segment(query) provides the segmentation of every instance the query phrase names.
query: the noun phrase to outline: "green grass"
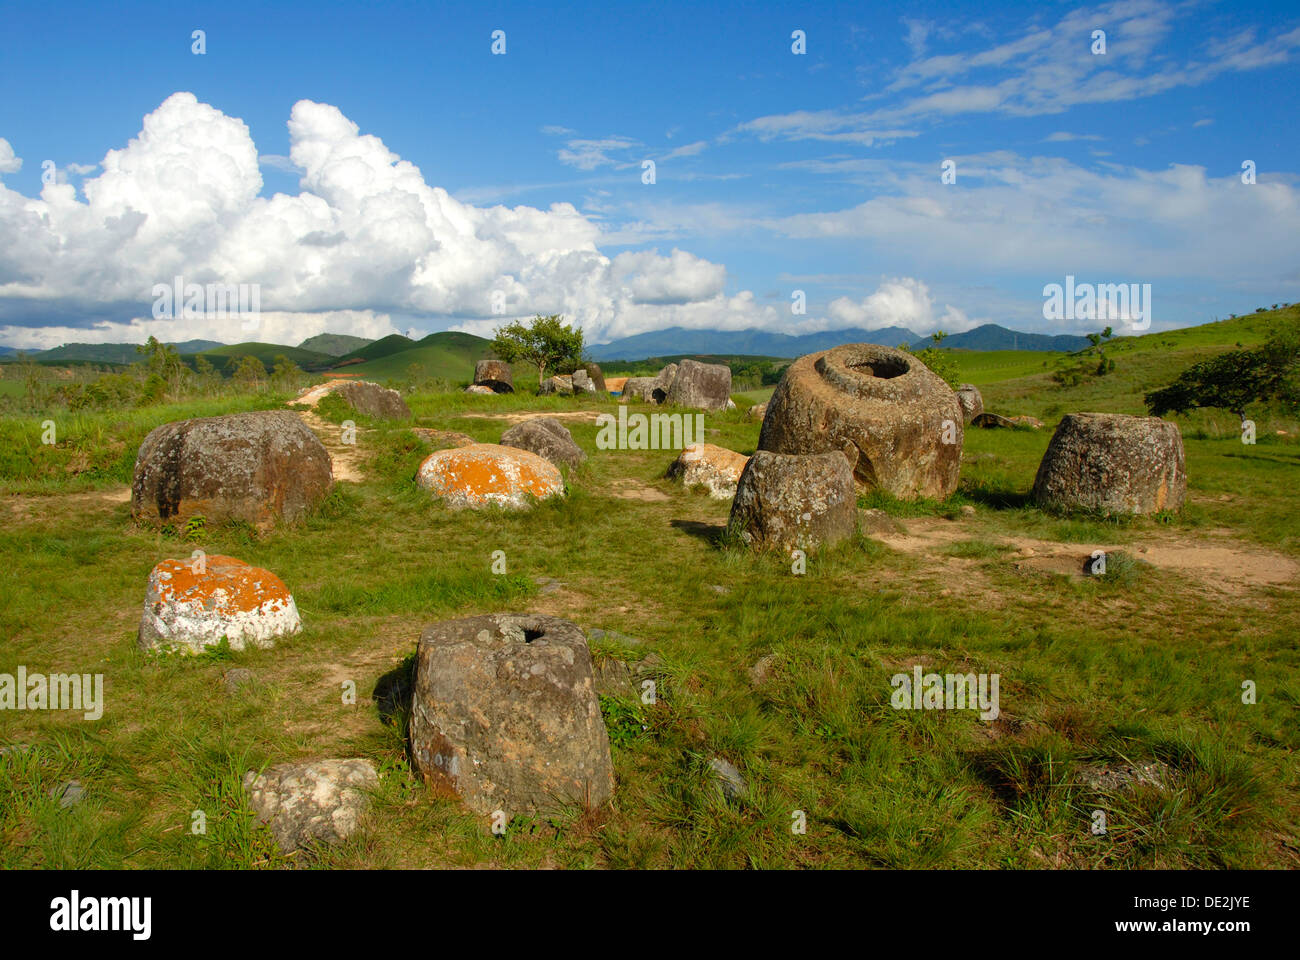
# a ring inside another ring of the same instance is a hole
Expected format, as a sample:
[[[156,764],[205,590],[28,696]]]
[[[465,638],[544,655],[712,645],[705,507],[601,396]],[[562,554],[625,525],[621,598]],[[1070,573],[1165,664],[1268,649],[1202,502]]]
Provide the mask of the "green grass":
[[[0,561],[11,573],[0,603],[1,670],[103,672],[107,707],[97,723],[54,712],[0,712],[0,742],[32,745],[0,758],[0,868],[56,866],[202,868],[398,868],[476,865],[577,868],[1296,868],[1300,608],[1293,585],[1220,592],[1186,574],[1143,562],[1144,545],[1171,542],[1300,556],[1300,445],[1272,434],[1255,447],[1185,427],[1191,502],[1180,516],[1123,520],[1042,514],[1027,496],[1051,431],[967,430],[960,491],[942,504],[865,494],[859,506],[883,510],[908,530],[935,531],[934,543],[907,551],[887,537],[863,536],[811,554],[802,577],[779,555],[754,556],[725,542],[729,504],[683,490],[663,477],[673,451],[598,451],[593,421],[565,421],[590,459],[567,476],[569,495],[524,513],[447,511],[411,482],[429,448],[405,428],[414,424],[497,441],[515,411],[617,410],[605,397],[472,396],[455,391],[411,395],[411,424],[357,420],[366,482],[340,486],[308,520],[264,534],[211,522],[185,535],[132,524],[126,503],[81,492],[121,490],[146,430],[170,419],[273,405],[284,398],[248,397],[84,417],[59,425],[70,447],[39,451],[39,417],[0,418],[0,470],[9,516]],[[403,718],[382,711],[375,688],[409,668],[420,631],[437,620],[507,610],[537,610],[640,639],[640,646],[600,641],[597,657],[659,658],[654,705],[628,694],[602,697],[618,784],[614,802],[600,811],[515,819],[503,838],[454,801],[431,796],[407,766]],[[273,648],[188,658],[141,655],[134,643],[146,577],[153,564],[199,547],[272,569],[294,590],[305,631]],[[276,762],[368,756],[384,773],[363,830],[342,844],[285,857],[247,807],[242,774]],[[989,724],[972,712],[893,710],[890,677],[920,663],[927,672],[999,673],[1001,717]],[[1015,542],[1029,538],[1083,560],[1096,543],[1109,545],[1105,577],[1037,574],[1020,568]],[[1098,794],[1080,778],[1091,766],[1157,762],[1170,772],[1168,786]],[[1117,376],[1084,398],[1131,408],[1135,382],[1166,364],[1157,348],[1118,359]],[[982,384],[987,404],[1018,398],[1032,415],[1079,398],[1033,387],[1038,372]],[[748,454],[760,430],[741,410],[706,417],[706,440]],[[750,788],[740,800],[725,800],[707,772],[714,755],[736,764]],[[254,670],[255,682],[234,696],[222,692],[221,675],[235,665]],[[50,793],[74,778],[87,790],[83,802],[63,809]],[[99,472],[67,472],[79,450]],[[1107,812],[1108,834],[1090,833],[1095,809]],[[491,574],[492,551],[505,550],[508,573]],[[1258,703],[1242,704],[1242,681],[1256,682]],[[356,682],[357,704],[341,702],[343,682]],[[560,580],[558,593],[541,593],[534,578]],[[807,834],[790,832],[796,810],[807,818]],[[766,657],[766,680],[749,672]]]

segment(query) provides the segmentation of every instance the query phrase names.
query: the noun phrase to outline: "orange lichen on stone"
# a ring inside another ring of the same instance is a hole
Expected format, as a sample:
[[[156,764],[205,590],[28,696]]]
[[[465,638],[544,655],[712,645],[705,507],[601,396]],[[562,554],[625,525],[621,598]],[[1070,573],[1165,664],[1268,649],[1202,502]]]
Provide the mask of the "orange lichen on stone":
[[[266,570],[252,566],[236,558],[220,555],[212,555],[203,560],[163,560],[155,568],[158,585],[155,607],[174,601],[202,600],[207,605],[219,604],[231,612],[250,612],[258,610],[269,601],[287,601],[292,599],[289,590],[278,577]]]
[[[544,458],[525,450],[492,444],[476,444],[459,448],[439,451],[430,455],[420,467],[417,481],[437,495],[445,498],[454,506],[478,506],[493,503],[508,506],[525,506],[529,497],[544,498],[563,492],[563,479],[557,468]]]

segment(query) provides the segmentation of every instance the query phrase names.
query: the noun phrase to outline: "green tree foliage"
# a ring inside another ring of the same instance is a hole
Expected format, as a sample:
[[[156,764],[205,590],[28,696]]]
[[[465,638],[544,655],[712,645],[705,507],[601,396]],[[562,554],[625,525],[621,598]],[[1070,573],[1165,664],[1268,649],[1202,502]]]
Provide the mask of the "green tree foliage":
[[[184,395],[192,374],[174,347],[160,342],[151,335],[146,343],[136,347],[136,352],[145,357],[145,393],[150,399],[179,398]]]
[[[1105,376],[1116,368],[1114,360],[1105,356],[1106,347],[1113,336],[1112,328],[1108,326],[1103,331],[1086,334],[1090,346],[1064,357],[1052,376],[1053,380],[1062,387],[1073,387],[1093,377]]]
[[[960,386],[960,375],[957,365],[948,351],[940,350],[938,345],[947,334],[939,331],[930,336],[935,345],[914,351],[908,344],[899,344],[898,349],[914,356],[955,390]]]
[[[264,364],[257,357],[250,355],[244,355],[234,361],[235,367],[231,379],[237,384],[247,389],[260,390],[262,382],[265,378],[266,372]]]
[[[1262,346],[1253,350],[1232,350],[1189,367],[1170,385],[1145,395],[1144,400],[1150,412],[1158,417],[1170,412],[1182,414],[1196,408],[1216,408],[1235,413],[1244,423],[1247,407],[1256,402],[1273,402],[1292,410],[1300,408],[1300,328],[1276,327]]]
[[[580,365],[584,346],[582,329],[566,327],[561,315],[538,315],[527,326],[519,320],[495,331],[492,349],[496,356],[507,363],[528,362],[538,369],[539,390],[548,368],[556,369],[571,364],[571,369]]]

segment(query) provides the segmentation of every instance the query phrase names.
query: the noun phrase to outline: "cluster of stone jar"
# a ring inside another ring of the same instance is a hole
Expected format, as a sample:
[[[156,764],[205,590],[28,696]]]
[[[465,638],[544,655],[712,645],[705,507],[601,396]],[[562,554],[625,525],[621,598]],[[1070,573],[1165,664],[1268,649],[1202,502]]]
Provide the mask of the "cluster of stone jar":
[[[709,483],[712,494],[732,497],[730,527],[741,539],[759,549],[813,548],[855,533],[857,492],[876,488],[903,499],[948,497],[958,488],[964,427],[975,417],[986,417],[974,387],[956,392],[913,356],[889,347],[854,343],[800,358],[790,365],[763,413],[758,449],[752,457],[702,444],[680,456],[669,473]],[[411,710],[412,754],[425,778],[449,788],[479,812],[528,812],[607,799],[614,786],[608,744],[594,688],[590,653],[581,629],[555,618],[504,614],[436,624],[420,639]],[[303,516],[327,494],[333,482],[330,454],[300,418],[290,411],[267,411],[169,423],[151,432],[139,450],[131,493],[136,517],[180,524],[192,516],[240,520],[262,527]],[[1039,466],[1032,495],[1044,508],[1132,514],[1180,509],[1186,492],[1184,452],[1177,425],[1155,418],[1081,412],[1063,417]],[[234,558],[197,553],[188,560],[164,560],[150,574],[139,644],[198,651],[222,641],[234,649],[267,645],[302,628],[294,599],[279,577]],[[445,434],[455,446],[431,454],[420,467],[418,482],[453,507],[495,504],[515,508],[564,492],[560,465],[575,466],[586,457],[559,420],[539,418],[514,427],[496,445]],[[372,384],[347,384],[336,389],[359,410],[374,416],[410,417],[399,395]],[[720,407],[729,394],[730,378],[692,369],[673,377]],[[324,761],[316,772],[281,771],[276,783],[321,777],[332,763],[364,780],[351,761]],[[481,366],[478,373],[502,389],[505,373]],[[310,824],[333,822],[324,812]]]

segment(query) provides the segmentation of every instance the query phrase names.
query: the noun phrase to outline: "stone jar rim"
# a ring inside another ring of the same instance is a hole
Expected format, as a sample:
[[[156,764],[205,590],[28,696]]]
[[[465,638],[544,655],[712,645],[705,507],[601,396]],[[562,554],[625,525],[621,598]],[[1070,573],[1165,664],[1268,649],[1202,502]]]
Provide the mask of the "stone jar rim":
[[[852,397],[891,399],[912,388],[918,381],[918,367],[906,353],[897,349],[875,344],[849,344],[835,347],[822,354],[815,362],[815,368],[823,380],[837,391]]]

